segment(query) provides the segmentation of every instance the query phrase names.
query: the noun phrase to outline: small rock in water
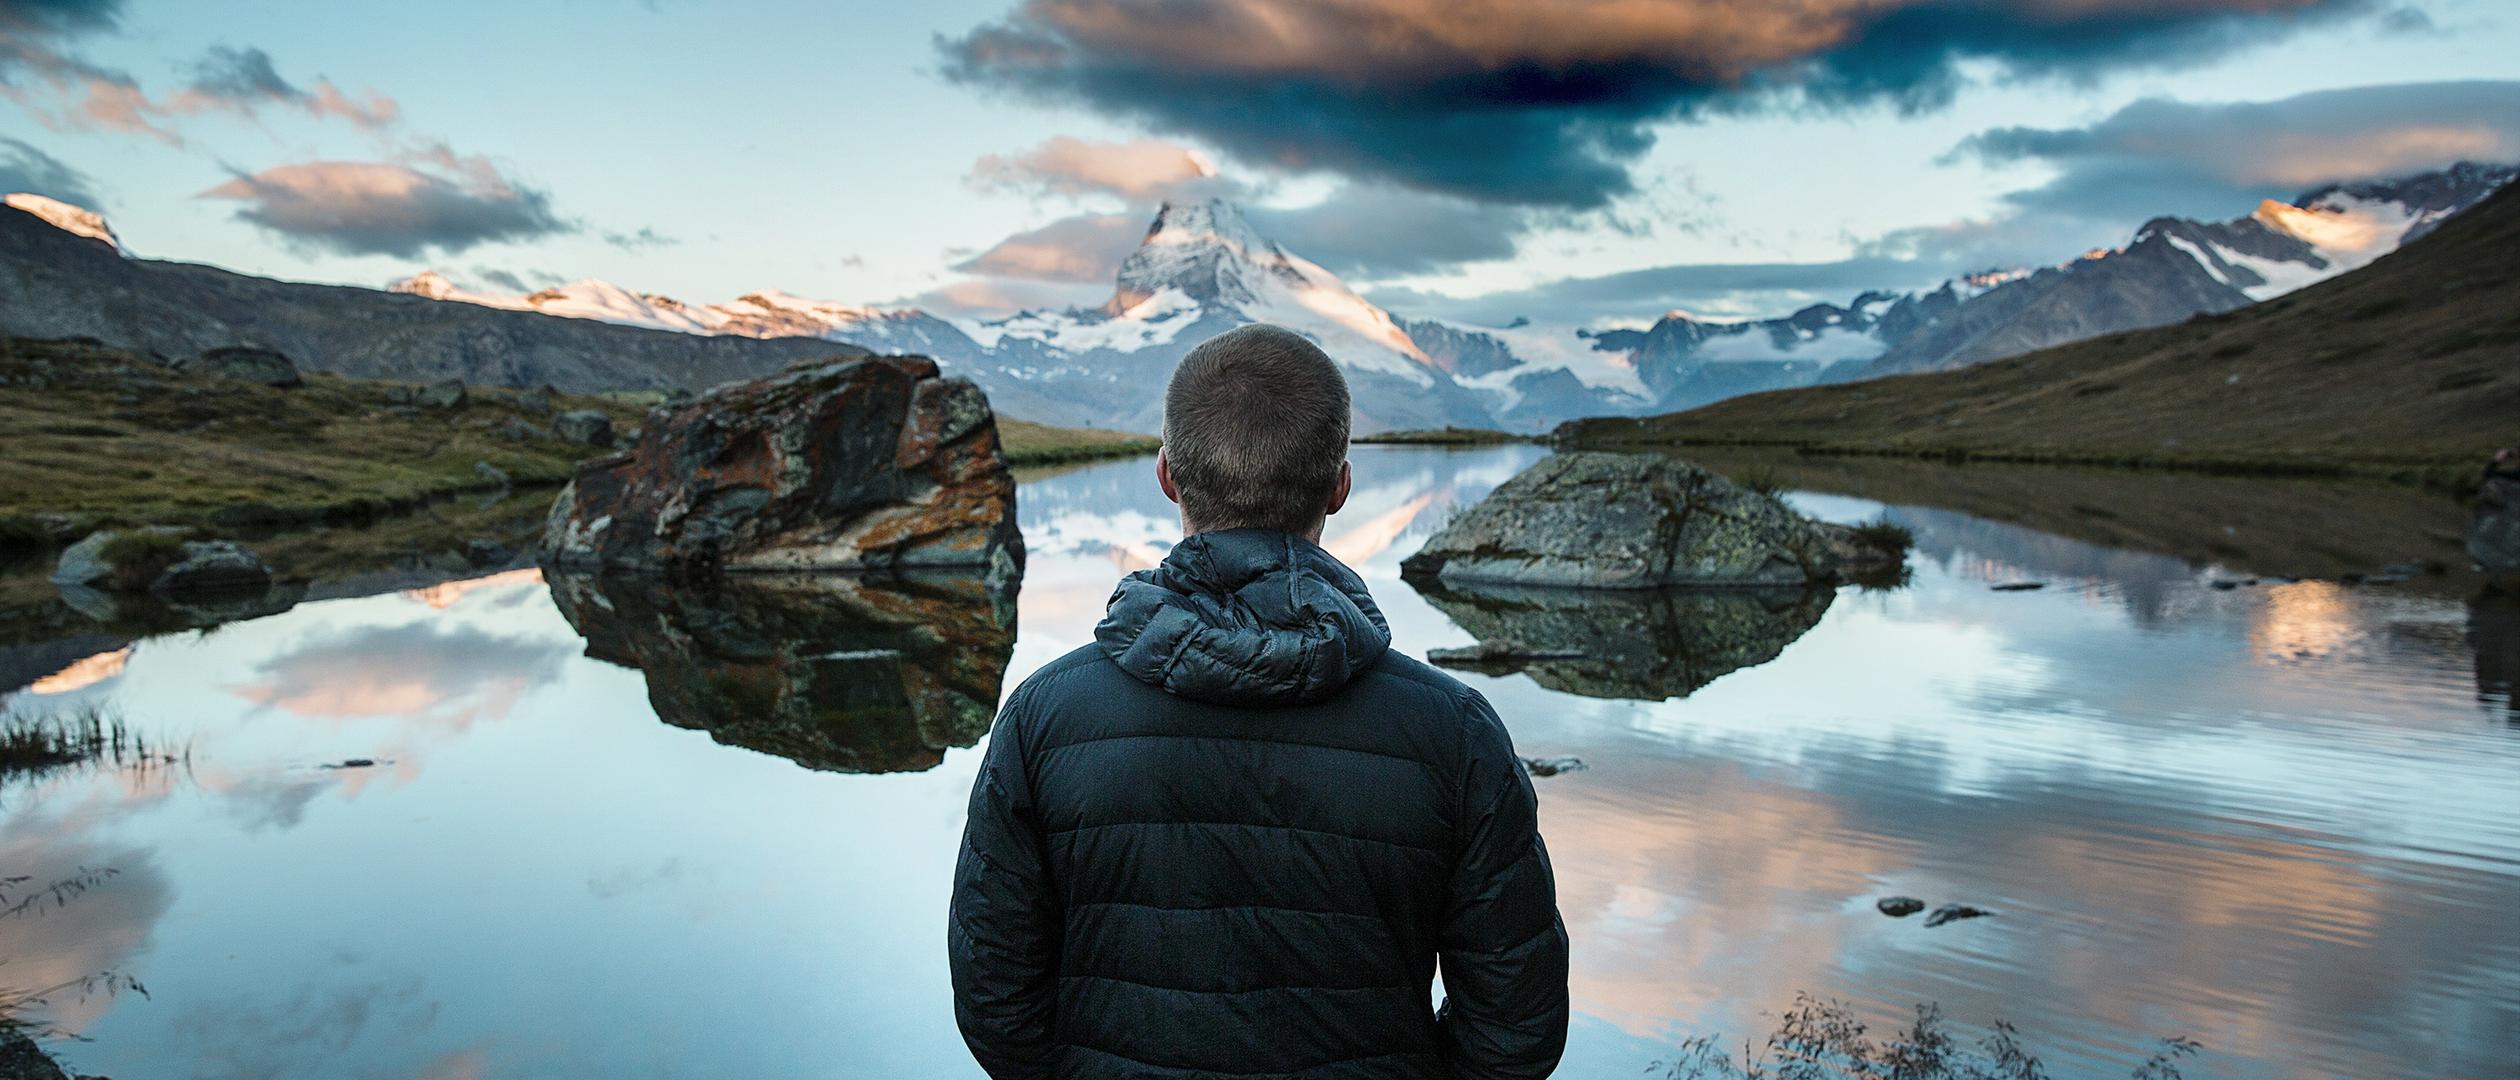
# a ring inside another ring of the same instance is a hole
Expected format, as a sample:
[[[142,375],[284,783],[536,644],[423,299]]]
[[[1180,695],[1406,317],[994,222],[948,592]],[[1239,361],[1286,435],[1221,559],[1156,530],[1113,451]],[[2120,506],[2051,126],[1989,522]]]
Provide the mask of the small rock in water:
[[[1524,758],[1525,765],[1533,777],[1546,777],[1568,772],[1584,770],[1589,767],[1580,759],[1570,756],[1548,758]]]
[[[1882,914],[1895,918],[1903,918],[1923,910],[1926,904],[1920,899],[1904,896],[1893,896],[1880,899],[1875,905]]]
[[[1929,928],[1960,920],[1989,916],[1992,912],[1962,904],[1953,903],[1940,906],[1927,916],[1924,925]]]
[[[2215,579],[2209,582],[2211,588],[2226,591],[2245,586],[2254,586],[2258,584],[2260,579],[2254,578],[2244,578],[2240,579]]]
[[[373,767],[377,764],[375,760],[367,758],[350,758],[338,763],[324,765],[323,768],[332,769],[356,769]]]
[[[2011,582],[1998,583],[1991,586],[1992,591],[2005,592],[2033,591],[2045,588],[2046,583],[2037,581],[2017,581]]]

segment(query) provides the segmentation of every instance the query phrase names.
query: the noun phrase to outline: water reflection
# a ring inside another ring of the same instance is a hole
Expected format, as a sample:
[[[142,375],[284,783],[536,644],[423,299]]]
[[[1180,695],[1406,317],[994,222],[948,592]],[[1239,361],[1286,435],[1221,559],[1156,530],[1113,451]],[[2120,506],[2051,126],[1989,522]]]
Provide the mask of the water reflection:
[[[1479,584],[1441,584],[1430,581],[1415,583],[1427,600],[1491,651],[1478,668],[1493,674],[1520,672],[1547,689],[1589,697],[1658,700],[1687,696],[1723,675],[1776,659],[1783,649],[1818,624],[1836,593],[1829,588],[1594,590]]]
[[[859,773],[922,771],[936,766],[947,748],[972,746],[989,728],[1014,642],[1011,597],[972,576],[873,578],[848,575],[749,575],[704,581],[554,574],[548,584],[559,610],[586,640],[587,656],[643,671],[656,717],[671,725],[707,731],[719,742],[784,757],[812,770]]]
[[[2442,501],[2351,486],[1967,470],[1786,476],[1801,507],[1848,522],[1887,514],[1918,532],[1913,582],[1900,591],[1663,600],[1419,594],[1397,564],[1445,519],[1543,452],[1520,446],[1467,451],[1359,448],[1351,508],[1331,520],[1327,543],[1357,564],[1408,652],[1494,640],[1586,655],[1461,676],[1496,703],[1521,752],[1590,763],[1538,786],[1575,952],[1570,1080],[1634,1076],[1688,1034],[1761,1032],[1798,989],[1846,999],[1876,1024],[1936,1000],[1961,1024],[2015,1021],[2057,1077],[2123,1075],[2160,1035],[2204,1040],[2197,1077],[2493,1076],[2520,1054],[2520,732],[2508,702],[2520,665],[2520,608],[2446,573],[2385,587],[2316,580],[2214,589],[2217,578],[2355,569],[2420,554]],[[194,746],[193,772],[172,785],[101,772],[48,775],[0,798],[0,873],[97,861],[125,868],[83,919],[10,928],[11,969],[133,968],[156,997],[91,1005],[77,1063],[110,1075],[554,1078],[679,1075],[977,1077],[952,1027],[940,918],[982,727],[1006,685],[1088,639],[1114,581],[1178,539],[1174,512],[1141,459],[1027,478],[1018,501],[1030,556],[1018,606],[968,590],[829,578],[691,588],[514,573],[443,584],[403,578],[212,632],[114,635],[78,616],[0,656],[1,710],[104,705]],[[1997,915],[1929,930],[1872,911],[1884,893],[1979,905]],[[1992,593],[1991,581],[2045,579],[2042,592]]]

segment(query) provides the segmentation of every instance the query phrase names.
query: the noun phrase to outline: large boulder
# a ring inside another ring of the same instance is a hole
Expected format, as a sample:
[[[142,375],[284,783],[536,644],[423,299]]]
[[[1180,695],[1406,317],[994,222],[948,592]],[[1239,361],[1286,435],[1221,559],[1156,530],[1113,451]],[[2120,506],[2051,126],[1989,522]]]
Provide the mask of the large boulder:
[[[819,575],[762,574],[672,579],[651,575],[584,575],[561,572],[546,577],[557,608],[585,639],[587,656],[641,670],[657,717],[670,725],[709,732],[718,742],[783,757],[809,769],[861,773],[921,771],[939,764],[947,748],[971,746],[989,730],[1015,640],[1011,582],[991,585],[977,574]]]
[[[237,379],[282,388],[297,387],[302,381],[298,369],[287,357],[273,350],[248,346],[212,348],[193,358],[177,363],[179,370],[199,374]]]
[[[2468,552],[2488,574],[2499,579],[2520,578],[2520,475],[2496,472],[2488,474],[2478,492],[2468,539]]]
[[[990,406],[968,380],[940,378],[935,362],[917,356],[827,360],[757,381],[717,388],[684,405],[652,411],[632,449],[583,463],[553,506],[539,553],[548,565],[636,570],[802,571],[963,568],[1006,579],[1020,572],[1023,552],[1014,514],[1015,484],[1004,463]]]
[[[1746,488],[1699,466],[1665,455],[1563,452],[1541,459],[1460,515],[1402,564],[1412,580],[1618,589],[1669,586],[1786,586],[1835,581],[1841,572],[1839,552],[1828,534],[1769,494]]]

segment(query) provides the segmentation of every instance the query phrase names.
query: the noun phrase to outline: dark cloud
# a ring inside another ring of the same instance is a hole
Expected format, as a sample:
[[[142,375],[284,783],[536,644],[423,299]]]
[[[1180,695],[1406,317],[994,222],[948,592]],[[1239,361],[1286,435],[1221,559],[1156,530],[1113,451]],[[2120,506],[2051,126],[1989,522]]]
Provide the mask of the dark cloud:
[[[511,293],[525,293],[533,290],[516,274],[507,270],[491,267],[477,267],[474,272],[476,277],[489,286]]]
[[[389,126],[399,118],[399,106],[394,100],[372,92],[363,100],[352,100],[327,79],[318,79],[312,90],[297,86],[279,74],[269,54],[260,49],[216,46],[195,65],[193,82],[168,101],[167,109],[177,112],[224,110],[250,114],[265,104],[299,108],[314,116],[341,118],[370,131]]]
[[[1084,214],[1063,218],[1004,239],[989,248],[954,265],[954,269],[972,274],[1046,282],[1111,284],[1122,261],[1143,241],[1152,215],[1124,214]]]
[[[1246,208],[1246,216],[1263,235],[1337,273],[1369,279],[1450,271],[1465,263],[1511,258],[1516,252],[1519,239],[1534,226],[1534,213],[1521,208],[1499,206],[1379,185],[1346,187],[1315,205],[1292,209]]]
[[[88,175],[50,156],[40,149],[18,139],[0,136],[0,193],[25,192],[42,195],[95,210],[100,203]]]
[[[1170,133],[1190,134],[1240,158],[1293,170],[1322,170],[1492,202],[1593,209],[1635,189],[1628,169],[1653,145],[1653,124],[1721,110],[1835,108],[1882,103],[1910,112],[1947,104],[1973,64],[2004,78],[2088,80],[2113,69],[2176,67],[2331,19],[2377,13],[2374,0],[2029,0],[1995,5],[1977,0],[1671,0],[1658,4],[1537,5],[1523,0],[1343,0],[1024,0],[1012,13],[958,37],[938,39],[948,78],[1032,98],[1075,102]]]
[[[553,214],[548,193],[514,182],[480,158],[458,158],[438,147],[435,153],[404,162],[314,162],[277,166],[253,174],[237,173],[232,180],[201,193],[201,197],[234,200],[243,204],[234,215],[297,245],[347,255],[380,254],[415,260],[432,251],[451,255],[488,242],[526,240],[575,231],[579,227]]]
[[[1979,132],[1952,148],[1945,161],[1972,160],[1998,165],[2036,163],[2054,171],[2050,180],[2003,196],[2003,211],[1984,220],[1896,230],[1860,245],[1865,254],[1929,260],[1969,268],[2058,262],[2093,246],[2120,244],[2143,220],[2166,215],[2218,221],[2246,214],[2262,199],[2288,200],[2326,184],[2393,178],[2438,169],[2463,160],[2520,161],[2520,81],[2473,81],[2372,86],[2313,92],[2269,102],[2193,103],[2157,98],[2135,102],[2088,126],[2069,128],[2004,127]]]
[[[115,0],[0,0],[0,96],[19,104],[46,126],[58,129],[106,129],[148,135],[170,143],[184,142],[170,123],[177,118],[220,110],[250,116],[271,105],[298,109],[318,118],[340,118],[371,131],[393,124],[400,110],[394,100],[372,92],[355,101],[327,79],[318,79],[310,90],[286,80],[263,50],[216,46],[195,64],[191,84],[163,98],[149,93],[129,73],[88,62],[69,51],[76,39],[120,28],[121,4]]]
[[[1650,320],[1673,308],[1721,318],[1777,315],[1818,301],[1845,303],[1864,290],[1925,287],[1948,275],[1940,266],[1884,257],[1860,257],[1821,263],[1715,263],[1660,266],[1591,277],[1568,278],[1528,288],[1462,298],[1409,289],[1388,288],[1369,291],[1366,297],[1401,317],[1438,317],[1488,325],[1502,325],[1519,316],[1550,323],[1587,324],[1602,320]]]

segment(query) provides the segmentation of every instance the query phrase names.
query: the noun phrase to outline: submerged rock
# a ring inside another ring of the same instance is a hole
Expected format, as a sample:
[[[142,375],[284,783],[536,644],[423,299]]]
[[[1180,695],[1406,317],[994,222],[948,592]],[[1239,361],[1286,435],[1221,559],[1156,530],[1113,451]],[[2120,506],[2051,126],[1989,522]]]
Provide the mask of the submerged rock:
[[[177,369],[191,373],[244,380],[279,388],[293,388],[302,384],[300,372],[286,356],[274,350],[248,346],[234,346],[210,349],[191,359],[178,362]]]
[[[1609,589],[1686,585],[1793,585],[1837,579],[1841,565],[1829,534],[1773,496],[1746,488],[1699,466],[1664,455],[1564,452],[1543,458],[1458,517],[1402,565],[1412,579]]]
[[[1990,916],[1992,912],[1964,904],[1952,903],[1935,908],[1926,918],[1923,925],[1929,928],[1936,927],[1955,921]]]
[[[1904,918],[1923,910],[1926,905],[1921,899],[1904,896],[1891,896],[1877,900],[1876,907],[1882,914],[1895,918]]]
[[[1769,661],[1818,623],[1836,593],[1827,587],[1610,590],[1416,582],[1422,595],[1483,644],[1467,649],[1429,651],[1431,662],[1497,674],[1519,672],[1550,689],[1596,698],[1658,700],[1686,696],[1725,674]]]
[[[967,380],[940,378],[934,362],[918,357],[837,358],[753,382],[719,387],[687,405],[651,413],[634,448],[583,463],[552,509],[539,554],[550,565],[640,570],[707,568],[734,571],[963,568],[1009,579],[1021,570],[1023,551],[1014,513],[1015,486],[1001,453],[992,411],[979,389]]]
[[[655,714],[667,724],[709,732],[718,742],[776,755],[813,770],[864,773],[921,771],[940,763],[945,748],[972,746],[990,727],[1014,641],[1011,587],[970,575],[924,574],[895,578],[854,575],[761,575],[669,581],[661,578],[553,573],[548,584],[560,611],[587,641],[587,656],[643,671]]]

